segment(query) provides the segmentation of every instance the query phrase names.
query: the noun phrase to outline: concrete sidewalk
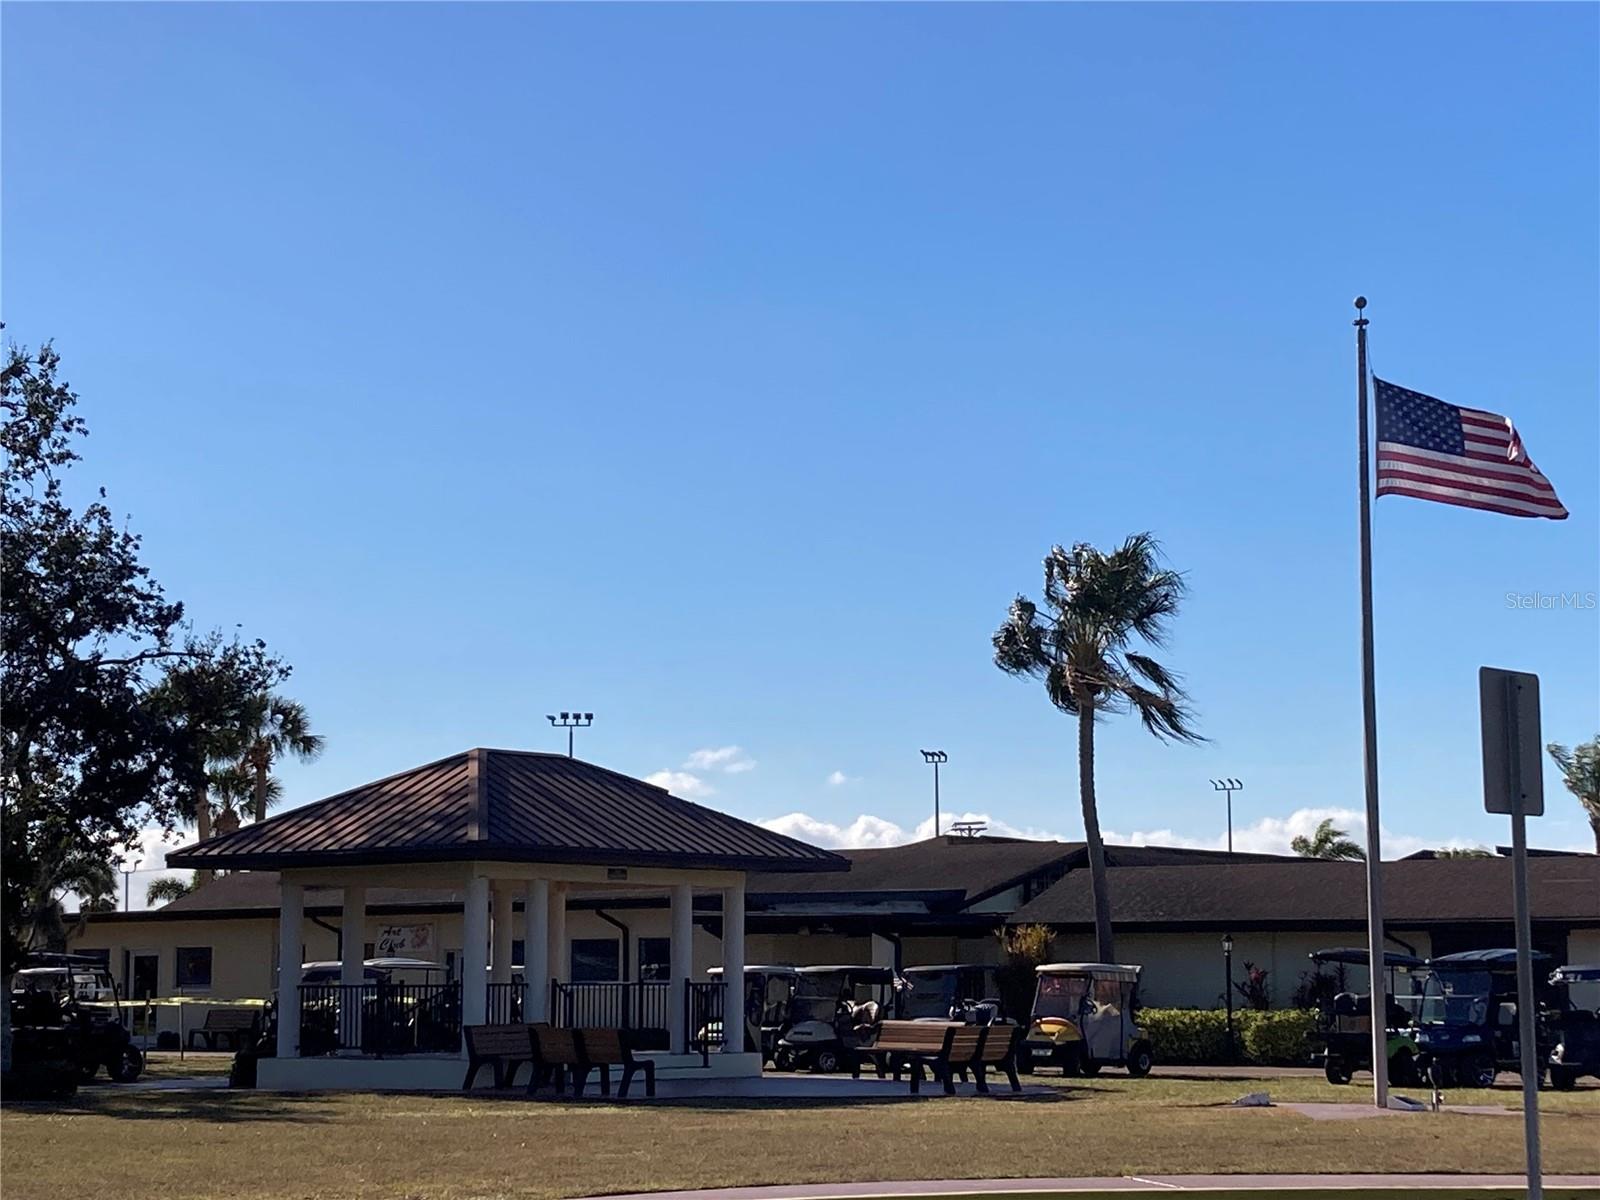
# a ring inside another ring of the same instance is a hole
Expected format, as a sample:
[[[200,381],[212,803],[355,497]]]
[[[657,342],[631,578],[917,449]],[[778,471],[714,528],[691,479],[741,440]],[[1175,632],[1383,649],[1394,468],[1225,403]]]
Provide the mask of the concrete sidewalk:
[[[1506,1189],[1506,1196],[1522,1196],[1527,1181],[1520,1175],[1410,1174],[1334,1175],[1157,1175],[1114,1178],[1053,1178],[899,1181],[752,1187],[616,1195],[603,1200],[865,1200],[878,1197],[983,1196],[1092,1192],[1159,1193],[1177,1191],[1303,1190],[1348,1192],[1353,1196],[1410,1189]],[[1544,1176],[1545,1189],[1592,1189],[1600,1197],[1600,1176]]]

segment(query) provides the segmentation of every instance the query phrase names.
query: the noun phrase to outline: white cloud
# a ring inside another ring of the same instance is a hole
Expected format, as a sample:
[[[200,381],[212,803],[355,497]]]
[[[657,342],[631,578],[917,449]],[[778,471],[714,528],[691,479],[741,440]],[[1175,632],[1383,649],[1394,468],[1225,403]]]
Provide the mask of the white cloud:
[[[716,790],[695,774],[685,771],[661,770],[646,776],[645,781],[667,790],[680,797],[688,799],[700,799],[714,795]]]
[[[930,838],[934,835],[932,815],[908,829],[893,821],[870,814],[861,814],[845,825],[799,812],[795,812],[759,822],[766,828],[828,848],[837,849],[879,848],[899,845]],[[985,832],[990,835],[1045,840],[1067,840],[1059,835],[1031,828],[1019,828],[980,812],[943,813],[941,820],[947,834],[955,822],[976,822],[986,825]]]
[[[1335,828],[1345,830],[1352,840],[1365,845],[1365,815],[1357,810],[1336,807],[1324,808],[1314,807],[1296,810],[1285,817],[1263,817],[1248,825],[1235,827],[1233,841],[1235,850],[1254,853],[1292,854],[1291,843],[1296,836],[1312,837],[1322,820],[1331,820]],[[1117,844],[1225,849],[1228,841],[1225,832],[1212,836],[1195,836],[1165,828],[1124,833],[1107,830],[1104,835],[1106,842]],[[1423,849],[1482,847],[1483,841],[1452,836],[1425,838],[1380,827],[1382,852],[1385,859],[1399,858]]]
[[[853,777],[846,774],[840,770],[834,770],[826,777],[826,783],[832,787],[838,787],[858,781],[858,777]]]
[[[737,744],[722,747],[698,749],[692,753],[682,766],[688,770],[719,770],[731,774],[743,773],[755,768],[756,764]]]

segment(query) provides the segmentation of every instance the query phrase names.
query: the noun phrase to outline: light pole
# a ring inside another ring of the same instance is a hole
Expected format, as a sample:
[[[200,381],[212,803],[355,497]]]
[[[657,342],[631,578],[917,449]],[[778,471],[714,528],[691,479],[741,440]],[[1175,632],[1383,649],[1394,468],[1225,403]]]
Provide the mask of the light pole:
[[[131,875],[137,871],[142,863],[142,857],[131,857],[123,859],[125,865],[119,868],[124,877],[124,912],[131,911]]]
[[[1231,806],[1233,791],[1242,790],[1243,783],[1235,779],[1227,778],[1225,779],[1214,779],[1210,781],[1214,789],[1226,793],[1227,797],[1227,850],[1230,856],[1233,852]]]
[[[1222,940],[1225,968],[1225,993],[1227,1036],[1227,1057],[1230,1064],[1236,1059],[1234,1031],[1234,1020],[1232,996],[1232,975],[1231,962],[1233,947],[1233,939],[1231,933],[1225,933]]]
[[[941,765],[948,762],[948,754],[941,750],[925,750],[920,751],[926,763],[932,764],[934,773],[934,834],[937,838],[940,834],[940,803],[939,770]]]
[[[593,712],[571,712],[563,711],[558,714],[547,714],[547,718],[553,727],[568,729],[568,754],[569,758],[574,756],[574,729],[581,727],[587,727],[593,723],[594,717]]]

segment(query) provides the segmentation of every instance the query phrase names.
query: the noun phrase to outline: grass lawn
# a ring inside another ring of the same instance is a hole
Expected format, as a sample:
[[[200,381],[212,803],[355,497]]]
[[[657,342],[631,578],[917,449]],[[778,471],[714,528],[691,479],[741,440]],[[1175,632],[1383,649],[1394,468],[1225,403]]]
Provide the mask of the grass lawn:
[[[1214,1107],[1258,1086],[1285,1100],[1354,1099],[1359,1094],[1312,1079],[1195,1081],[1104,1077],[1060,1082],[1048,1095],[1015,1099],[942,1098],[770,1105],[747,1102],[583,1102],[419,1095],[280,1095],[246,1092],[135,1092],[94,1088],[68,1106],[10,1106],[0,1114],[0,1164],[7,1200],[43,1200],[99,1192],[113,1179],[118,1199],[403,1197],[448,1200],[497,1196],[548,1197],[656,1189],[851,1180],[1161,1173],[1446,1171],[1514,1173],[1522,1166],[1521,1121],[1512,1117],[1452,1115],[1317,1122],[1291,1112]],[[1554,1095],[1543,1125],[1546,1170],[1552,1173],[1600,1173],[1600,1090]],[[1517,1092],[1452,1093],[1452,1102],[1515,1105]]]
[[[165,1079],[170,1078],[226,1076],[229,1072],[233,1058],[232,1052],[187,1051],[181,1059],[177,1051],[152,1051],[147,1052],[145,1070],[140,1078]],[[106,1082],[103,1074],[99,1076],[99,1082]]]

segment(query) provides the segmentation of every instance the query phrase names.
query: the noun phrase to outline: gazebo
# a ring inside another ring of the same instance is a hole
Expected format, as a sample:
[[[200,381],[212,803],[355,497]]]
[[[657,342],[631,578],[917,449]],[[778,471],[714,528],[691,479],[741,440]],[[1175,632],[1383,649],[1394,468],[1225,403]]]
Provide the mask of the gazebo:
[[[714,1046],[720,1028],[738,1029],[743,1021],[722,1022],[725,983],[744,978],[745,874],[751,870],[840,871],[850,866],[842,857],[678,797],[657,786],[578,760],[549,754],[477,748],[382,779],[168,854],[168,865],[187,868],[280,872],[276,1056],[258,1062],[259,1085],[278,1088],[457,1087],[461,1082],[462,1026],[509,1020],[580,1024],[653,1024],[664,1045],[656,1061],[661,1075],[758,1076],[761,1056],[746,1052],[741,1039]],[[374,980],[365,963],[362,936],[342,936],[337,982],[300,979],[307,888],[340,889],[343,931],[363,929],[368,888],[436,888],[465,895],[461,963],[455,978],[405,984]],[[670,968],[665,981],[580,985],[559,977],[567,958],[566,916],[568,895],[666,896],[670,912]],[[692,947],[695,892],[720,898],[722,980],[694,979]],[[520,932],[525,961],[515,977],[511,949]]]

